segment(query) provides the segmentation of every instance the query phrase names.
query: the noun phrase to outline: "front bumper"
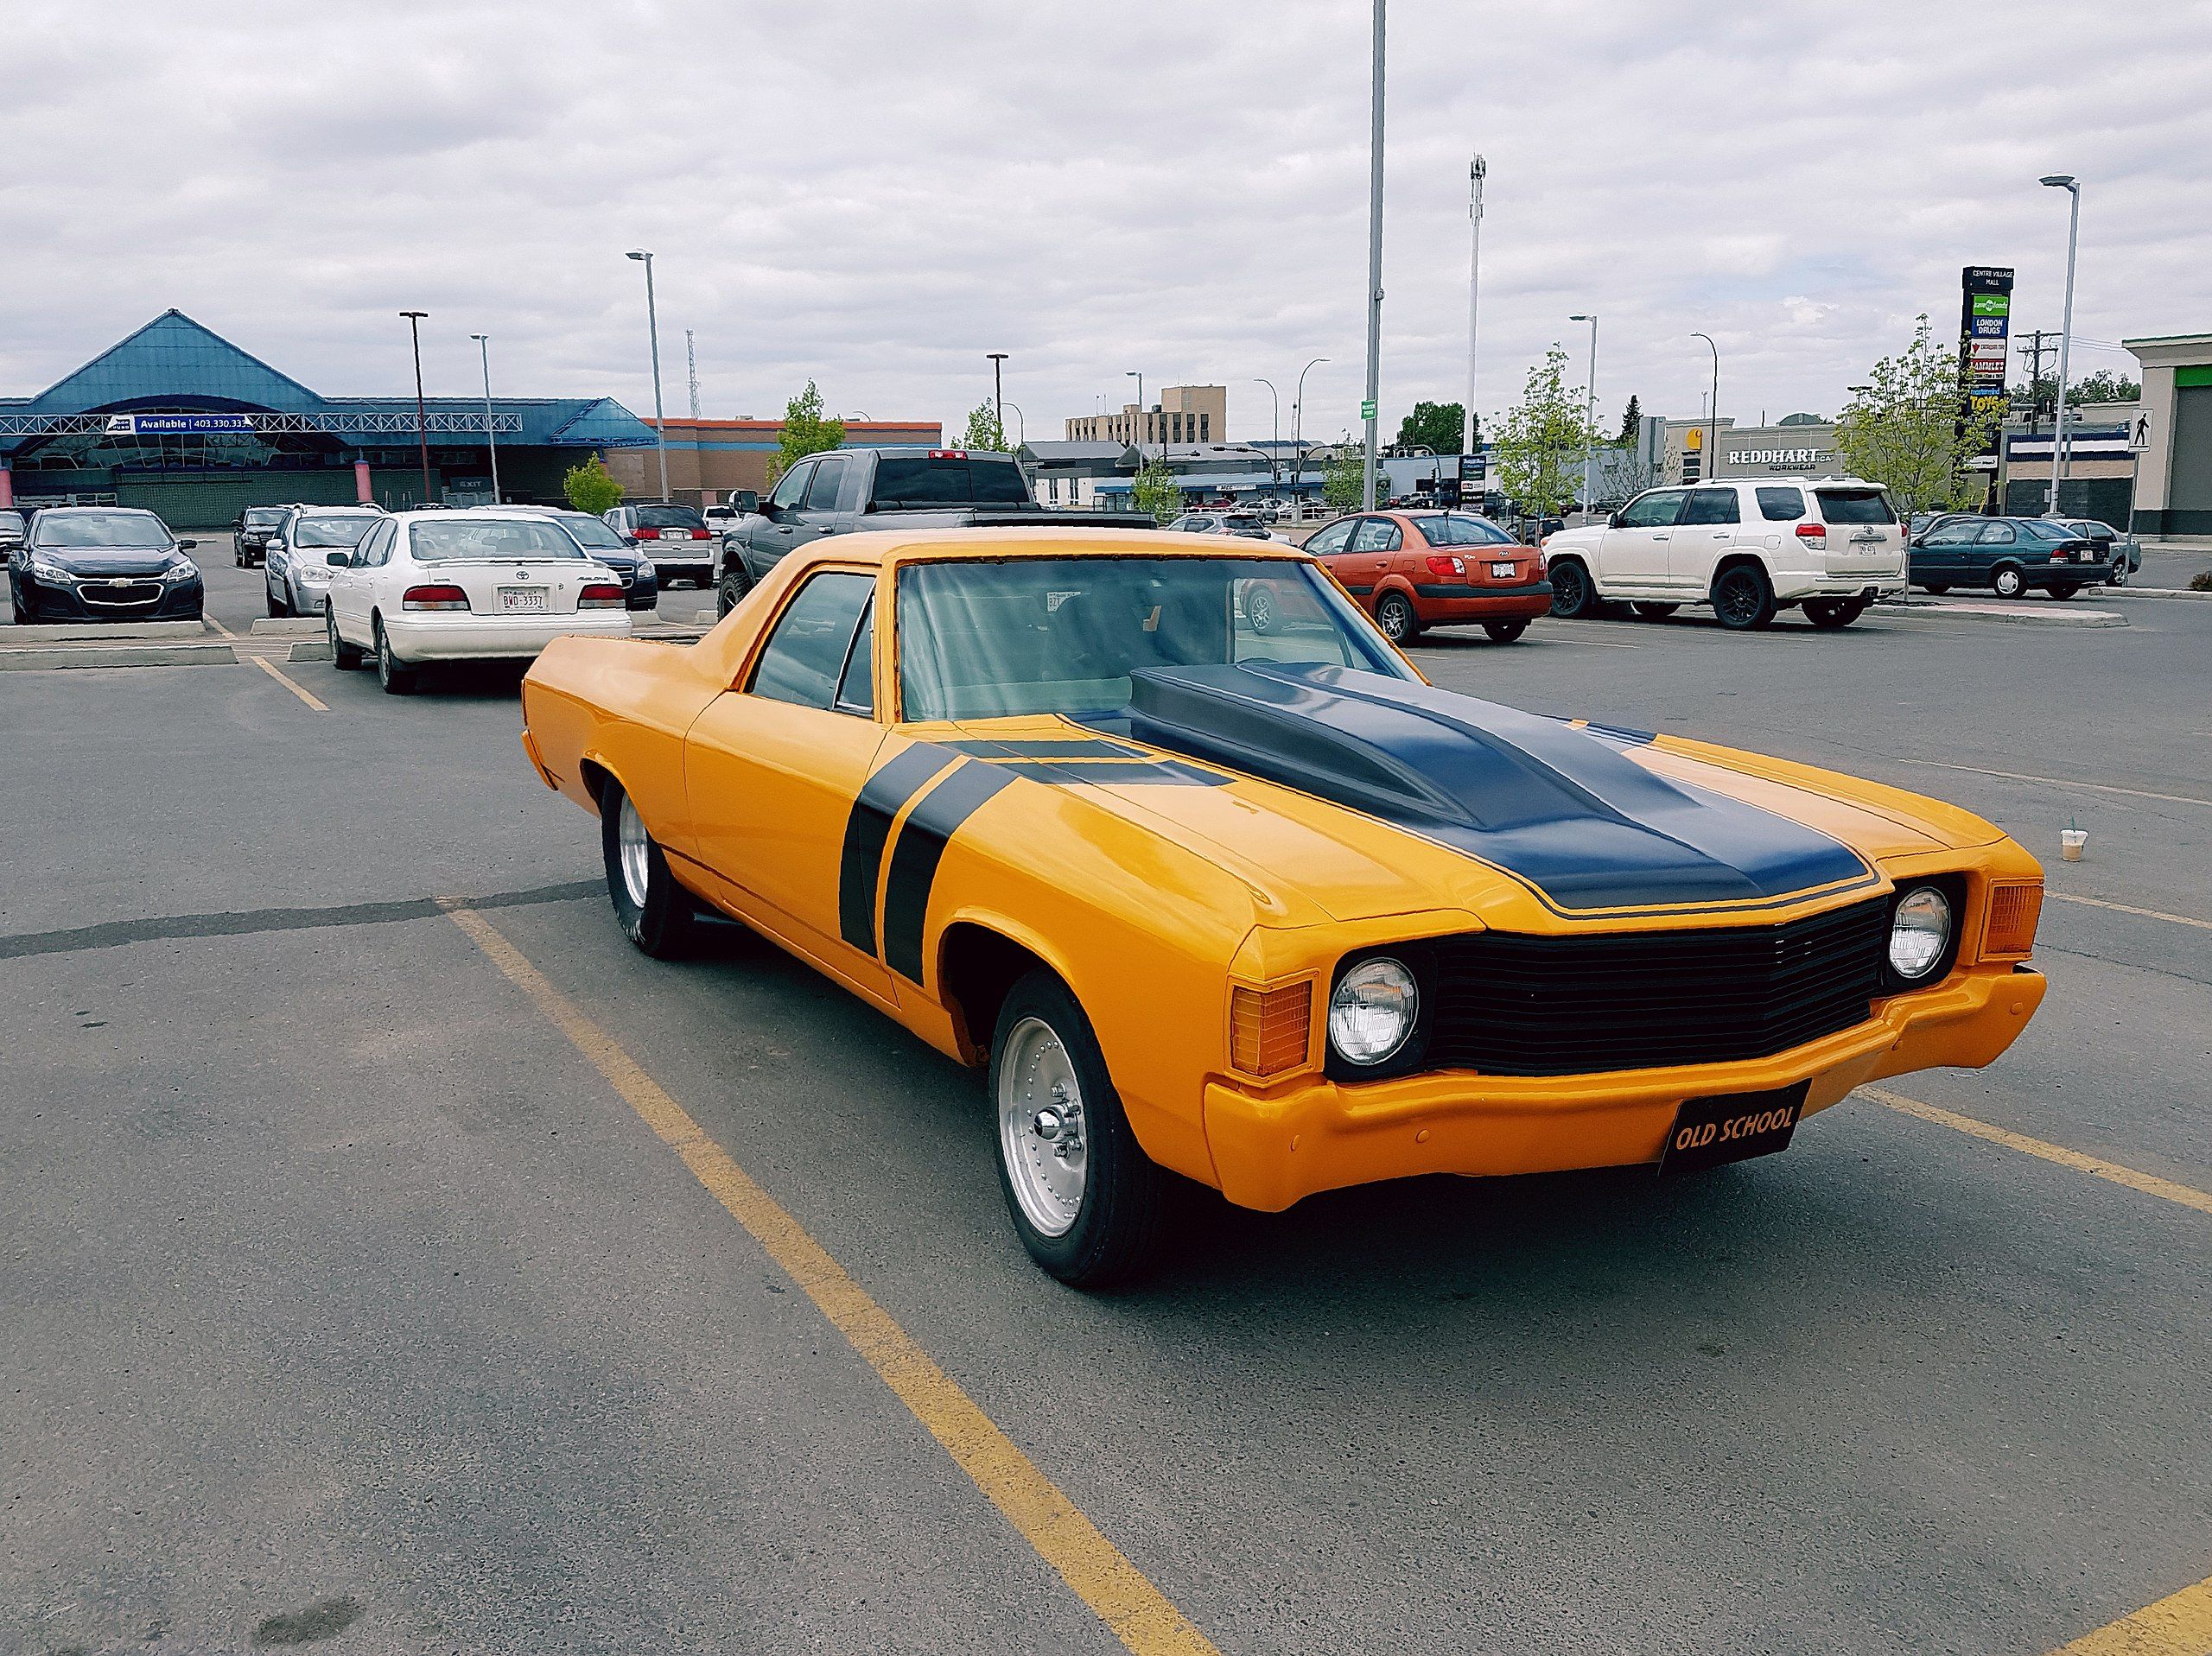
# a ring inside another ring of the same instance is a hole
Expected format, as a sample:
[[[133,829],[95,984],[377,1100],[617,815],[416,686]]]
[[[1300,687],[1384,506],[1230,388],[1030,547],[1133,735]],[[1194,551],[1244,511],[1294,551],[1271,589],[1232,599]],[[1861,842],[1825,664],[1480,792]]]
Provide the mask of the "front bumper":
[[[204,581],[199,577],[175,583],[155,577],[130,577],[131,586],[117,588],[105,576],[86,583],[69,584],[36,581],[27,574],[17,578],[22,600],[18,619],[47,622],[86,621],[136,622],[199,619],[204,608]]]
[[[1507,1077],[1438,1071],[1348,1087],[1313,1073],[1272,1089],[1210,1080],[1204,1092],[1204,1127],[1222,1191],[1234,1203],[1274,1212],[1321,1190],[1420,1174],[1504,1175],[1656,1164],[1677,1111],[1687,1099],[1764,1091],[1809,1081],[1805,1115],[1829,1107],[1860,1084],[1935,1065],[1980,1067],[1994,1061],[2024,1027],[2042,1001],[2046,980],[2030,967],[1998,962],[1962,968],[1938,987],[1881,1001],[1870,1021],[1769,1059],[1574,1076]]]
[[[538,617],[486,616],[459,612],[383,612],[384,624],[394,656],[409,663],[438,661],[533,659],[554,638],[566,636],[628,638],[632,627],[627,608]]]

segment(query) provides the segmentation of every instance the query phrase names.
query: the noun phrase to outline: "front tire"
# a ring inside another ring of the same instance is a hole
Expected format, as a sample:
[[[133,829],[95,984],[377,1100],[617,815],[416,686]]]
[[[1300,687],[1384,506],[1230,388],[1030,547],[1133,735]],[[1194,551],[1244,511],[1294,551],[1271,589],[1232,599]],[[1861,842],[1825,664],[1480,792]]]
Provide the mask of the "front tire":
[[[1762,568],[1753,564],[1738,564],[1721,572],[1713,583],[1712,601],[1715,614],[1724,627],[1738,631],[1764,629],[1770,625],[1777,610],[1771,586]]]
[[[1411,644],[1421,632],[1421,624],[1411,603],[1402,593],[1386,593],[1376,603],[1376,618],[1378,626],[1393,644],[1402,646]]]
[[[396,695],[410,695],[417,686],[417,670],[397,660],[392,652],[388,636],[379,618],[373,623],[372,636],[379,684],[387,694]]]
[[[1808,619],[1815,628],[1824,630],[1839,630],[1850,625],[1864,613],[1866,607],[1866,601],[1858,599],[1839,600],[1811,599],[1804,602],[1803,608]]]
[[[359,647],[346,643],[340,634],[334,617],[334,606],[327,602],[325,611],[326,628],[334,668],[339,670],[351,670],[359,668],[363,659],[363,650]]]
[[[1636,601],[1631,606],[1634,612],[1640,619],[1653,621],[1665,619],[1675,612],[1680,606],[1677,603]]]
[[[1552,612],[1554,617],[1564,619],[1580,619],[1594,613],[1598,604],[1593,585],[1585,566],[1578,560],[1568,559],[1554,562],[1548,572],[1554,588]]]
[[[1523,619],[1484,623],[1484,630],[1493,643],[1503,644],[1517,641],[1527,631],[1529,621]]]
[[[1166,1234],[1172,1177],[1146,1155],[1128,1125],[1095,1036],[1075,997],[1055,975],[1039,968],[1016,983],[1001,1009],[993,1039],[989,1076],[1001,1192],[1014,1228],[1029,1255],[1044,1269],[1071,1286],[1098,1291],[1126,1284],[1141,1275],[1157,1259]]]
[[[622,932],[640,951],[655,959],[671,959],[687,952],[694,938],[697,917],[693,898],[675,882],[661,848],[651,837],[626,790],[610,777],[602,787],[600,803],[605,872],[611,900]]]
[[[721,574],[717,583],[717,606],[719,617],[727,617],[752,588],[752,581],[740,562]]]

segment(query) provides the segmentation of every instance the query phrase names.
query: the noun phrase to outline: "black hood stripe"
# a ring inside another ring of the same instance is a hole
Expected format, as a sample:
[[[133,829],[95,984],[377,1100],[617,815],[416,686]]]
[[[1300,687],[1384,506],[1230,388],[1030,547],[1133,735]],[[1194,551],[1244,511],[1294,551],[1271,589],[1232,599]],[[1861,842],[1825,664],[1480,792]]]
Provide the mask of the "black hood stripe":
[[[1256,663],[1141,672],[1134,680],[1129,736],[1342,804],[1464,853],[1514,876],[1561,916],[1774,906],[1812,894],[1874,888],[1881,878],[1853,849],[1816,829],[1726,796],[1659,776],[1626,756],[1627,733],[1595,734],[1559,720],[1381,675],[1331,667]]]

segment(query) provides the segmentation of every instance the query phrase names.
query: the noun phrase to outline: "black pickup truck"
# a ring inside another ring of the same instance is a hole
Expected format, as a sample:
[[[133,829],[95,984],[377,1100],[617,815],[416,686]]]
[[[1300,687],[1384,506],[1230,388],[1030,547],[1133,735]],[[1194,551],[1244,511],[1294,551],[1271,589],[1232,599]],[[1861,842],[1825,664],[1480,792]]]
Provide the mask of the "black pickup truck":
[[[755,501],[739,491],[728,508],[711,509],[709,521],[722,524],[717,578],[719,611],[726,615],[760,578],[792,550],[829,535],[921,528],[1009,526],[1079,529],[1157,527],[1149,514],[1047,509],[1036,502],[1015,459],[1009,454],[914,447],[846,447],[803,458],[785,473],[766,500]]]

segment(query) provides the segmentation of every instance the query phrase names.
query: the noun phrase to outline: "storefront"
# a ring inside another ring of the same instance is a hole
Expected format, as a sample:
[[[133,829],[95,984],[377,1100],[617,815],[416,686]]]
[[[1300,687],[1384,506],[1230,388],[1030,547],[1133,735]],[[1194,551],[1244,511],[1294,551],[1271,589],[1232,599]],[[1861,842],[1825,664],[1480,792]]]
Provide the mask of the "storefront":
[[[2133,528],[2145,536],[2212,536],[2212,333],[2192,335],[2130,339],[2122,342],[2141,364],[2142,393],[2129,441],[2137,452],[2137,479]]]

